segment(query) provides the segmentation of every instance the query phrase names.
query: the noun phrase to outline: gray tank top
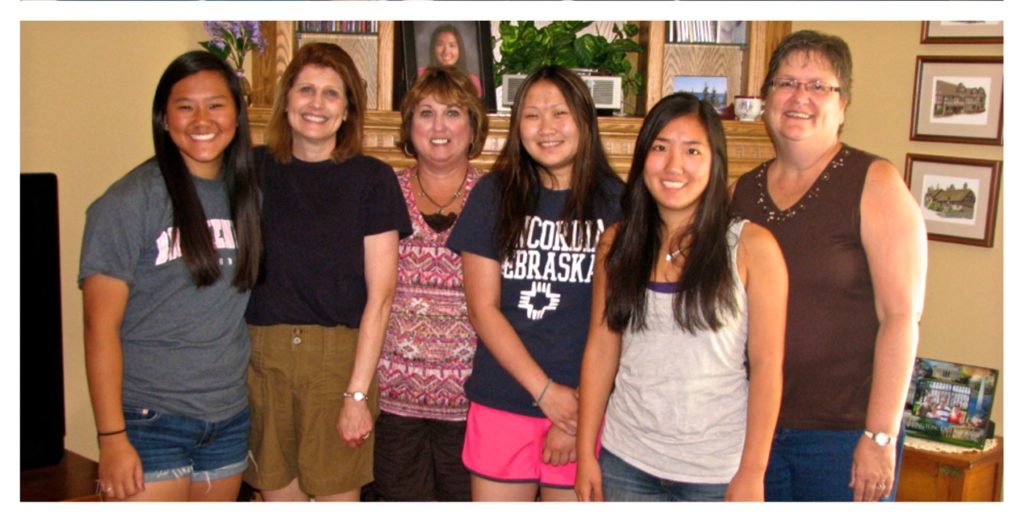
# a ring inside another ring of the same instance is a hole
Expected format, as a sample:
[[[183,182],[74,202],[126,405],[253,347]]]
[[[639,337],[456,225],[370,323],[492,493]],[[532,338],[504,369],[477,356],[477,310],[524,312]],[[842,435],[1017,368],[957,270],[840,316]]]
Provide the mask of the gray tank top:
[[[691,334],[684,331],[674,322],[672,308],[673,294],[647,289],[647,328],[639,333],[627,329],[623,334],[620,364],[606,414],[602,446],[628,463],[654,476],[675,481],[699,483],[728,483],[738,469],[745,436],[748,388],[746,368],[747,297],[736,267],[736,249],[744,221],[734,221],[728,232],[738,313],[725,321],[717,332],[706,330]]]

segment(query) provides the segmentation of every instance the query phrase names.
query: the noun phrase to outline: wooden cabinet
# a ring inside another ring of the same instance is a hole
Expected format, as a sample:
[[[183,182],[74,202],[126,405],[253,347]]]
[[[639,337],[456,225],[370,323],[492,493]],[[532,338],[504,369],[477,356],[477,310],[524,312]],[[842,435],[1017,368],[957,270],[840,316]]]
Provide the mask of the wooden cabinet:
[[[750,21],[747,43],[742,47],[690,44],[666,43],[666,22],[662,21],[642,22],[641,42],[647,51],[643,61],[645,77],[645,108],[649,108],[670,91],[672,77],[678,74],[705,76],[724,76],[729,78],[730,97],[740,94],[758,95],[774,48],[791,32],[791,21]],[[723,58],[723,50],[739,52],[741,65],[738,71]]]
[[[375,48],[377,55],[356,62],[367,64],[367,87],[376,94],[371,101],[364,128],[364,153],[381,159],[396,168],[411,166],[414,161],[395,147],[401,122],[399,113],[389,110],[393,105],[393,86],[395,21],[380,21],[375,43],[358,42],[363,53]],[[262,29],[268,40],[267,50],[253,60],[253,105],[249,111],[254,143],[263,143],[265,130],[273,100],[276,83],[294,54],[296,45],[295,22],[287,21],[262,22]],[[728,141],[729,177],[734,178],[774,156],[774,150],[762,123],[725,120],[724,125]],[[641,41],[647,51],[641,57],[641,69],[646,75],[645,107],[652,106],[664,93],[662,79],[671,72],[664,67],[665,47],[665,22],[639,22],[642,28]],[[636,137],[642,123],[642,116],[600,117],[599,128],[604,146],[612,166],[622,177],[628,173]],[[752,22],[746,50],[744,79],[757,78],[757,83],[763,77],[771,50],[789,32],[790,22]],[[490,118],[490,130],[483,153],[472,164],[485,171],[490,168],[505,142],[509,125],[507,114],[492,114]]]
[[[1003,437],[997,437],[997,445],[987,452],[954,453],[943,453],[904,447],[901,472],[897,494],[897,501],[998,501],[1002,499]]]
[[[70,451],[65,451],[62,460],[56,465],[21,471],[21,488],[20,501],[25,502],[43,501],[47,502],[60,501],[96,501],[100,499],[97,489],[97,480],[98,464],[94,461]]]

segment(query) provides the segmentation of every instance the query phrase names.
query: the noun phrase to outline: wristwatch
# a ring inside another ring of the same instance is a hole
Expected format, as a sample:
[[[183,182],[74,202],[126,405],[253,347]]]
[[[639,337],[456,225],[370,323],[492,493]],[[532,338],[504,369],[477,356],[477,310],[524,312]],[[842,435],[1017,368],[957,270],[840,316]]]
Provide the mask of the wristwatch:
[[[343,398],[352,398],[354,401],[359,402],[366,401],[368,397],[364,392],[358,391],[353,392],[344,392],[342,395]]]
[[[895,443],[895,438],[886,433],[882,432],[872,432],[865,429],[863,433],[867,437],[876,444],[883,447]]]

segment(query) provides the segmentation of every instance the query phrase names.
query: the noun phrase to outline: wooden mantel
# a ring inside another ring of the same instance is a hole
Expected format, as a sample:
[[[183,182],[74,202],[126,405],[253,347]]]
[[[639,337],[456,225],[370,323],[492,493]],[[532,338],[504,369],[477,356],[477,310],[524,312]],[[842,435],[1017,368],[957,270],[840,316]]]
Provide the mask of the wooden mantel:
[[[762,123],[727,120],[723,122],[727,137],[729,164],[729,178],[735,178],[774,156],[774,150]],[[400,113],[392,111],[369,111],[365,122],[364,133],[364,152],[386,162],[396,169],[411,166],[414,160],[405,156],[395,145],[398,138],[401,121]],[[627,175],[631,162],[635,141],[643,120],[638,117],[600,117],[599,124],[601,138],[610,162],[615,171],[623,177]],[[503,114],[491,114],[490,119],[490,130],[483,153],[471,163],[483,171],[489,170],[505,142],[508,133],[509,117]],[[264,107],[251,107],[249,113],[254,143],[264,143],[264,132],[271,111]]]

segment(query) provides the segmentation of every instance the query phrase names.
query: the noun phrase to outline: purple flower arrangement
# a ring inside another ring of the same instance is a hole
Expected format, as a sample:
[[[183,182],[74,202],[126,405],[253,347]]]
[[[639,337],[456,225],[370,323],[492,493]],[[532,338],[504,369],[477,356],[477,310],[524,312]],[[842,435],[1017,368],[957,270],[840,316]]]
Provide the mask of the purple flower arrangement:
[[[207,41],[199,42],[202,47],[211,53],[225,60],[229,60],[239,72],[243,71],[244,58],[249,51],[254,49],[260,53],[264,52],[265,43],[259,21],[209,21],[204,23],[204,27],[212,39]]]

